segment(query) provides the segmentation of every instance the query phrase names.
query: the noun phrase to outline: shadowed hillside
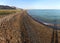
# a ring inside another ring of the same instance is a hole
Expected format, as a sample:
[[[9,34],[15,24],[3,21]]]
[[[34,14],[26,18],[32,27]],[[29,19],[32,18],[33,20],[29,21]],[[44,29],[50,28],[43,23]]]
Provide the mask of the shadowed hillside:
[[[6,6],[8,5],[4,6],[6,5],[0,5],[0,9],[16,9],[16,7]]]
[[[48,26],[43,25],[42,23],[39,23],[31,18],[26,11],[22,11],[18,13],[15,13],[16,14],[8,15],[0,19],[0,43],[51,43],[51,40],[52,40],[53,29],[48,27]],[[59,37],[59,33],[58,33],[58,37]],[[60,38],[58,38],[59,40]],[[60,41],[59,42],[60,43]],[[59,31],[58,32],[59,32]]]

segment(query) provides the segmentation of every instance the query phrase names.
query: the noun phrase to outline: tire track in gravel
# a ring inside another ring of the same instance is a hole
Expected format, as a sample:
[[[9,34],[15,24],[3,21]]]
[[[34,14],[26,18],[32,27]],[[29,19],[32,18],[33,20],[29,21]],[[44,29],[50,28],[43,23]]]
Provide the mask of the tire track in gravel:
[[[38,41],[38,37],[35,31],[34,29],[33,31],[33,27],[29,25],[28,17],[25,15],[23,15],[23,20],[24,26],[25,26],[28,33],[29,38],[31,43],[41,43]]]

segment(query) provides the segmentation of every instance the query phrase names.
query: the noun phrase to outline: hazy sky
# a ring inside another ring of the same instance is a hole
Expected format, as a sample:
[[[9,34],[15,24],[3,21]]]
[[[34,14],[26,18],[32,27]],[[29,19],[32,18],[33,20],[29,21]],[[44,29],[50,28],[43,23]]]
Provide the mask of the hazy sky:
[[[0,5],[6,5],[15,6],[20,8],[29,9],[60,9],[60,0],[0,0]]]

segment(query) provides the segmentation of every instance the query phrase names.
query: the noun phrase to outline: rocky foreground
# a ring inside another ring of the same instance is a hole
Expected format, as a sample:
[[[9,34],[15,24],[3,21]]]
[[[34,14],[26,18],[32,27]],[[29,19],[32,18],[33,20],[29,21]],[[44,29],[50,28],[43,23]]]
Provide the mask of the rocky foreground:
[[[44,25],[37,22],[30,17],[26,11],[23,11],[13,14],[8,15],[3,17],[4,18],[0,18],[0,43],[51,43],[53,34],[53,29]],[[58,29],[58,42],[60,43],[60,34],[59,36],[60,32]],[[54,37],[54,39],[55,39],[55,38]],[[54,41],[55,43],[55,40]]]

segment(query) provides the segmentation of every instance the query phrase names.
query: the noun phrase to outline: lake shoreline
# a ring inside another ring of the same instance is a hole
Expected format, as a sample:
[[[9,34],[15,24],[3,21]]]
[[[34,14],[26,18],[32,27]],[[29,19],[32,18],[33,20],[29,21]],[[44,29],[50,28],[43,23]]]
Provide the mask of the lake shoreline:
[[[39,21],[35,19],[30,15],[29,14],[27,11],[28,15],[29,16],[34,20],[40,24],[41,24],[48,27],[55,29],[54,24],[50,23],[46,23],[46,22]],[[58,25],[57,29],[60,30],[60,26],[59,28],[60,25]]]

